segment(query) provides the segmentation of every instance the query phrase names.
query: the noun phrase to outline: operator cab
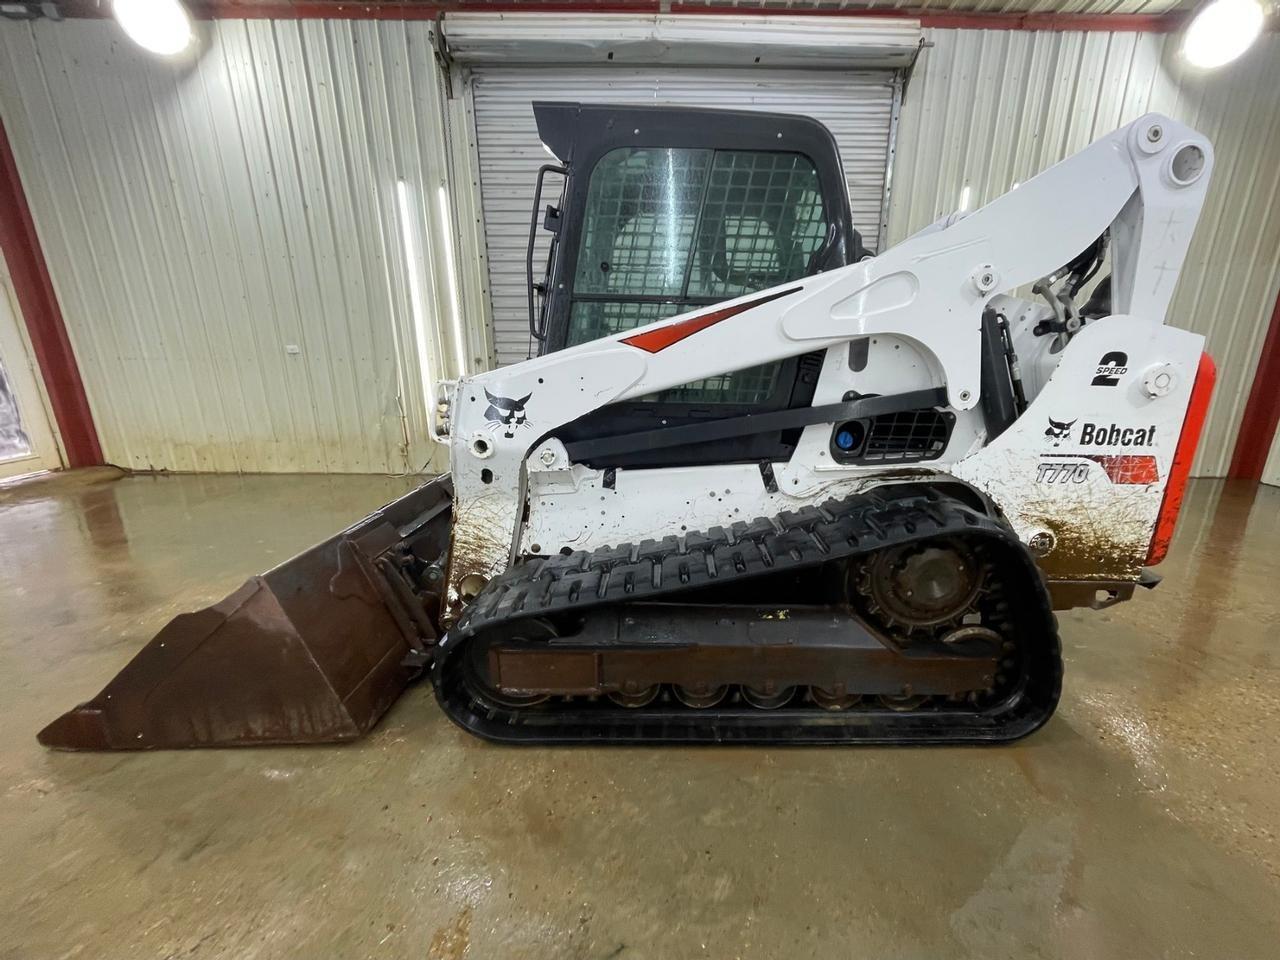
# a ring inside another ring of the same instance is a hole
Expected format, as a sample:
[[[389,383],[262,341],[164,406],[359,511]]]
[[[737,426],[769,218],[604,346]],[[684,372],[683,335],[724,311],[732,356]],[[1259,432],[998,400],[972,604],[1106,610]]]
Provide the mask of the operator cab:
[[[541,140],[560,162],[540,169],[531,220],[528,254],[530,332],[544,354],[848,264],[869,255],[852,223],[848,195],[836,143],[827,128],[812,118],[749,111],[535,102],[533,107]],[[810,405],[822,360],[819,352],[693,382],[640,400],[607,405],[557,433],[567,444],[581,436],[596,437]],[[617,455],[593,467],[650,467],[786,459],[800,432],[793,430],[658,450]],[[551,235],[543,280],[533,280],[533,252],[539,226]],[[548,174],[564,178],[559,204],[542,207],[541,194]]]

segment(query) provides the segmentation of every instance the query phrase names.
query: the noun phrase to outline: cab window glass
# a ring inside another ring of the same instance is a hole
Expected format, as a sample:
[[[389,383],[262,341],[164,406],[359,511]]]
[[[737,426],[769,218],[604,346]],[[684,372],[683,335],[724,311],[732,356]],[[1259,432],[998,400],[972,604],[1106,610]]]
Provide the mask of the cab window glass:
[[[613,150],[601,159],[592,173],[572,294],[568,336],[570,345],[629,330],[642,324],[803,277],[829,233],[816,170],[804,155],[786,152],[635,147]],[[771,364],[688,384],[646,399],[680,402],[754,404],[767,400],[777,386],[778,364]]]

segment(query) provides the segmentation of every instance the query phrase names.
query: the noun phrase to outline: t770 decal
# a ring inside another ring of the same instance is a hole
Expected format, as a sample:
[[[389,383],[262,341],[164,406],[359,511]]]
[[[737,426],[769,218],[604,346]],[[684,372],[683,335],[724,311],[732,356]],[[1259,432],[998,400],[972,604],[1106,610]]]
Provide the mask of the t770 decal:
[[[1160,478],[1155,456],[1149,455],[1047,454],[1038,466],[1037,483],[1082,483],[1087,480],[1091,463],[1099,465],[1110,482],[1119,485],[1139,485],[1157,482]]]

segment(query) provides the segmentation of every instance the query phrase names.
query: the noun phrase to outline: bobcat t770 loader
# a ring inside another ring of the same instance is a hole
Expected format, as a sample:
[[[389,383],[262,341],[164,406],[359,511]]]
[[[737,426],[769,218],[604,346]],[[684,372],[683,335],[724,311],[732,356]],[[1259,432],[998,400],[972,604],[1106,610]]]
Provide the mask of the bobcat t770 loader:
[[[1152,583],[1171,536],[1215,375],[1199,336],[1164,324],[1210,177],[1213,151],[1204,136],[1164,116],[1145,115],[968,215],[954,214],[872,257],[856,231],[833,137],[812,119],[760,113],[536,103],[540,137],[557,159],[538,175],[563,178],[559,202],[535,209],[530,231],[530,336],[540,356],[448,384],[438,428],[450,446],[451,470],[206,609],[176,618],[95,698],[54,721],[39,737],[51,747],[90,749],[340,741],[364,734],[412,678],[428,674],[442,709],[463,728],[492,740],[529,743],[964,743],[1009,741],[1035,731],[1055,710],[1063,677],[1054,608],[1109,605]],[[533,240],[539,229],[552,234],[546,276],[533,282]]]

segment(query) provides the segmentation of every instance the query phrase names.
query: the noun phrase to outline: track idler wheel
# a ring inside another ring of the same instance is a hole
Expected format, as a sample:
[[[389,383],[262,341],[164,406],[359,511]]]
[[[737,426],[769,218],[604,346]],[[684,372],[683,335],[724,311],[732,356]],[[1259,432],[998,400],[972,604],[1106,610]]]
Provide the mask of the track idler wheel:
[[[465,651],[464,667],[468,683],[476,695],[499,706],[516,709],[540,705],[551,698],[546,693],[524,694],[499,688],[491,681],[488,663],[489,646],[493,643],[508,642],[533,642],[550,640],[557,636],[557,631],[549,621],[539,618],[532,618],[499,627],[491,644],[470,643]]]
[[[609,699],[617,705],[631,709],[641,708],[647,706],[657,698],[661,689],[661,684],[654,684],[644,688],[632,689],[612,692],[608,694]]]
[[[914,695],[905,693],[900,695],[893,695],[883,694],[878,697],[878,701],[883,707],[896,712],[909,712],[919,708],[930,698],[925,695]]]
[[[863,698],[860,694],[848,692],[843,684],[837,684],[830,688],[814,686],[810,688],[810,695],[815,704],[824,709],[832,711],[845,710],[857,705]]]
[[[744,701],[757,709],[770,710],[780,708],[789,702],[794,695],[796,687],[792,686],[784,687],[779,689],[772,686],[768,688],[760,688],[749,686],[742,686],[741,693]]]
[[[707,709],[715,706],[722,702],[727,694],[729,689],[727,685],[714,686],[703,683],[695,686],[689,686],[673,685],[672,691],[676,699],[685,706],[696,709]]]

